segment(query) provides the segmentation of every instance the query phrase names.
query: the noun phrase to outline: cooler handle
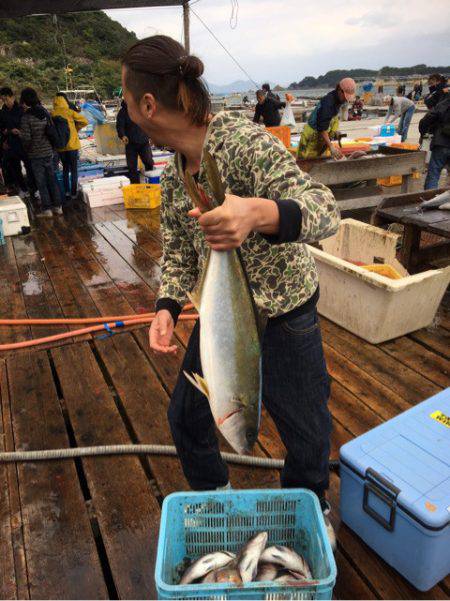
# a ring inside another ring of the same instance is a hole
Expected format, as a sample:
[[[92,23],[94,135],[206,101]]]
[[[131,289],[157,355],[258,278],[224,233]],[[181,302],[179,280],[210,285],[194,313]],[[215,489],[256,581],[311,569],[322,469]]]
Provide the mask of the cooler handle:
[[[363,507],[364,511],[388,531],[394,531],[396,509],[397,505],[397,496],[401,491],[380,474],[371,468],[366,469],[366,479],[364,484]],[[368,504],[369,491],[374,494],[385,503],[390,509],[389,520],[387,520]]]

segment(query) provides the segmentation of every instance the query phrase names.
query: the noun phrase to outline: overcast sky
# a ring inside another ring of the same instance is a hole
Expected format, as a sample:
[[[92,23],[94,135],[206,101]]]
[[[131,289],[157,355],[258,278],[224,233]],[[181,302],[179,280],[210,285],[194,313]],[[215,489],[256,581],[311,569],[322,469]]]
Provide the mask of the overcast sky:
[[[287,84],[301,79],[307,75],[318,75],[335,68],[398,66],[408,66],[423,63],[430,65],[448,65],[450,61],[450,0],[265,0],[240,0],[236,29],[230,28],[231,0],[199,0],[192,3],[192,7],[255,80],[259,82],[266,79],[276,83]],[[191,52],[201,57],[206,67],[206,77],[210,83],[225,84],[238,79],[246,79],[244,75],[192,13],[191,18]],[[109,15],[137,34],[141,38],[160,32],[182,41],[182,9],[178,7],[106,11]]]

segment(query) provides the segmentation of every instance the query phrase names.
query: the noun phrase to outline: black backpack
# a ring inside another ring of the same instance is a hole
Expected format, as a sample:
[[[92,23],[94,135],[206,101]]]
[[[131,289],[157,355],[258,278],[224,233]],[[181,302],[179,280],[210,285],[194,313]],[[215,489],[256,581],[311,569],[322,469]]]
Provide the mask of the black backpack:
[[[70,137],[70,130],[68,121],[64,118],[60,116],[51,117],[49,116],[46,127],[46,135],[51,144],[54,149],[64,149],[67,145],[69,141]]]

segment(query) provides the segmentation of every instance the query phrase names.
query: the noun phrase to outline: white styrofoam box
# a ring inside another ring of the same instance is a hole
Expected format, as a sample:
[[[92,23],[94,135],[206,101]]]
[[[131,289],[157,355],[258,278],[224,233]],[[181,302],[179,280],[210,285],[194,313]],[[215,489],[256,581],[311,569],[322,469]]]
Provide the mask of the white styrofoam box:
[[[19,196],[12,196],[10,197],[5,197],[0,199],[0,217],[3,222],[3,232],[4,236],[9,236],[16,235],[22,232],[22,227],[30,227],[26,204],[21,200]]]
[[[315,259],[319,275],[320,295],[318,306],[319,313],[348,330],[371,343],[376,344],[398,337],[427,326],[431,324],[450,280],[450,266],[442,269],[431,270],[408,276],[396,258],[396,244],[398,235],[353,219],[343,219],[340,224],[337,234],[320,242],[322,250],[307,246]],[[397,281],[375,273],[349,262],[354,261],[370,264],[381,262],[393,266],[403,277]]]
[[[123,203],[123,197],[122,188],[130,184],[130,180],[125,176],[116,176],[109,178],[104,178],[81,184],[81,189],[84,202],[93,208],[97,207]]]
[[[401,141],[401,135],[397,134],[395,134],[391,136],[375,136],[373,139],[373,144],[377,144],[381,146],[385,145],[388,146],[394,143],[400,143]]]

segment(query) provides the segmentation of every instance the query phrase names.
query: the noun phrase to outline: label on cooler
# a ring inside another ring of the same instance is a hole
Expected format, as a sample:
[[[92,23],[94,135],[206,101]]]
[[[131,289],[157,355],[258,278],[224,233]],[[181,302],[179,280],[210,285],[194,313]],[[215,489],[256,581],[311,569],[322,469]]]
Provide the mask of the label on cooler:
[[[436,410],[431,414],[430,415],[431,418],[437,421],[448,428],[450,428],[450,416],[446,415],[442,412],[440,410]]]

